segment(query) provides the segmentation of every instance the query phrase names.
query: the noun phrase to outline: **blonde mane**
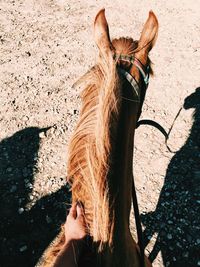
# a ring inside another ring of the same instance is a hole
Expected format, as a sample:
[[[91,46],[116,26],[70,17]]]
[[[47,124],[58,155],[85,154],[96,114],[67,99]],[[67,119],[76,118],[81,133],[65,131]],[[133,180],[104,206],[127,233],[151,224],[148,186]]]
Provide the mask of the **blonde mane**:
[[[102,59],[84,78],[81,82],[83,89],[82,98],[83,104],[78,124],[71,141],[69,149],[68,172],[69,181],[72,185],[73,201],[81,201],[85,208],[86,221],[91,235],[96,242],[100,241],[101,246],[103,243],[112,242],[112,226],[113,222],[112,205],[109,198],[109,178],[112,161],[112,153],[116,130],[118,116],[121,100],[121,87],[116,67],[116,63],[111,56],[108,62]]]

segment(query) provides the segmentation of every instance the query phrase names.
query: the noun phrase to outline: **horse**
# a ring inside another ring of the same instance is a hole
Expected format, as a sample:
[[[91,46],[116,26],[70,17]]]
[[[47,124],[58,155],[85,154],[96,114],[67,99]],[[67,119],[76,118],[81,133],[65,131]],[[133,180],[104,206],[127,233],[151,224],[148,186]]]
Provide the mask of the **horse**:
[[[158,32],[158,21],[154,13],[150,10],[148,18],[145,23],[139,40],[135,41],[131,38],[110,39],[109,29],[105,14],[105,9],[100,9],[94,21],[94,37],[99,53],[97,63],[77,82],[83,90],[81,95],[82,101],[82,107],[77,125],[70,141],[67,169],[67,182],[71,184],[72,194],[72,202],[80,201],[84,207],[86,224],[96,250],[97,259],[92,266],[117,267],[140,267],[140,251],[130,232],[129,222],[132,194],[134,136],[137,122],[141,113],[150,74],[153,74],[149,53],[156,41]],[[52,266],[65,240],[64,232],[62,229],[57,239],[46,252],[43,266]],[[152,266],[145,256],[145,266]],[[85,266],[80,261],[77,266]]]

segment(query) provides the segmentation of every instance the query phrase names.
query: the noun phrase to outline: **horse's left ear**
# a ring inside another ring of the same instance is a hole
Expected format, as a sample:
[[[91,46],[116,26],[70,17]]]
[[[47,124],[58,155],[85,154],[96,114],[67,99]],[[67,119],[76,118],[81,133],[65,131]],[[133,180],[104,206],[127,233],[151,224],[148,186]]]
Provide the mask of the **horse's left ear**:
[[[94,23],[94,35],[95,41],[102,55],[103,54],[105,56],[109,54],[112,50],[112,45],[110,40],[108,24],[105,15],[105,9],[101,9],[96,16]]]
[[[148,56],[148,52],[152,49],[156,41],[158,33],[158,21],[155,15],[151,10],[149,13],[149,16],[144,26],[142,31],[141,36],[138,43],[138,48],[137,50],[139,51],[138,54],[142,54],[140,55],[146,58]]]

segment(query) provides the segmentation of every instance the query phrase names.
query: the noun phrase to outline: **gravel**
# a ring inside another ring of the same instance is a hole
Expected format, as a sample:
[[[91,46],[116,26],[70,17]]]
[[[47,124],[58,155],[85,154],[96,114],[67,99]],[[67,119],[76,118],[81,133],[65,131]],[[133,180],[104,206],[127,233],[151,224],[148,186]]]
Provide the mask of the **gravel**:
[[[200,266],[200,163],[200,109],[200,88],[200,70],[199,66],[200,58],[200,18],[198,1],[175,0],[159,1],[127,0],[121,6],[121,1],[117,0],[114,6],[111,1],[67,1],[55,0],[39,1],[29,0],[11,1],[2,1],[0,12],[0,96],[0,183],[0,206],[1,210],[0,221],[0,245],[1,267],[27,266],[33,267],[46,248],[59,232],[60,226],[65,220],[71,197],[69,189],[66,185],[66,173],[67,151],[70,138],[78,119],[81,101],[79,88],[72,88],[73,83],[94,64],[97,51],[94,44],[91,26],[95,15],[101,7],[105,6],[112,36],[131,36],[138,38],[150,8],[157,14],[160,25],[158,40],[151,54],[155,76],[151,78],[141,117],[155,119],[166,129],[170,129],[179,109],[183,107],[174,124],[168,140],[168,145],[174,153],[169,152],[164,143],[164,138],[155,128],[142,126],[135,132],[134,174],[147,252],[154,263],[154,267]],[[131,215],[131,231],[136,237],[134,220]]]

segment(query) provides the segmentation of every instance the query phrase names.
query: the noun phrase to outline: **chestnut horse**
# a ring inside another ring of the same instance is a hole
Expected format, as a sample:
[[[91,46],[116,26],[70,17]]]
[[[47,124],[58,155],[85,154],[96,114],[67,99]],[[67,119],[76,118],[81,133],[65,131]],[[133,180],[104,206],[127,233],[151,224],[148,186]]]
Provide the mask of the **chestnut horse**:
[[[98,63],[80,79],[79,83],[83,90],[82,95],[82,108],[78,124],[72,137],[69,147],[68,170],[68,181],[72,186],[73,202],[81,200],[85,209],[85,217],[93,242],[97,247],[97,262],[91,266],[112,267],[140,267],[140,261],[139,250],[131,235],[129,221],[131,206],[133,173],[132,175],[133,156],[134,134],[137,121],[140,115],[148,83],[148,77],[152,72],[150,60],[148,55],[155,43],[158,31],[158,21],[152,10],[143,28],[139,41],[135,41],[131,38],[123,38],[115,39],[111,42],[104,8],[97,15],[94,22],[94,38],[99,50]],[[57,239],[45,253],[43,266],[52,266],[55,259],[64,241],[64,234],[62,230]],[[145,258],[145,266],[151,266],[150,262]]]

